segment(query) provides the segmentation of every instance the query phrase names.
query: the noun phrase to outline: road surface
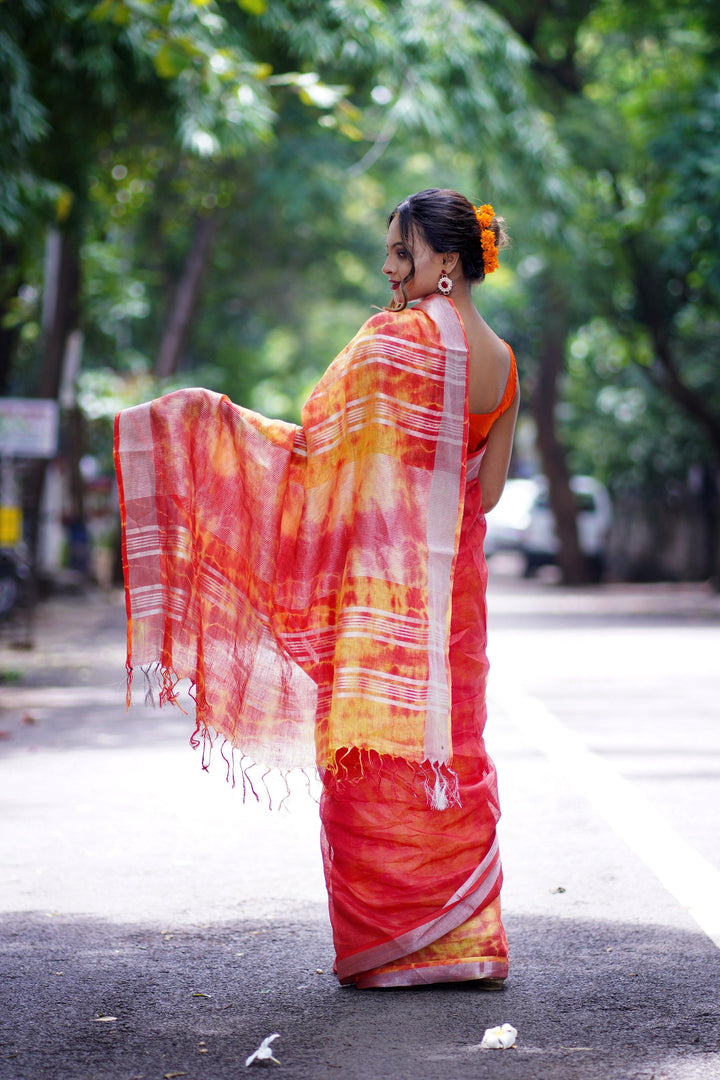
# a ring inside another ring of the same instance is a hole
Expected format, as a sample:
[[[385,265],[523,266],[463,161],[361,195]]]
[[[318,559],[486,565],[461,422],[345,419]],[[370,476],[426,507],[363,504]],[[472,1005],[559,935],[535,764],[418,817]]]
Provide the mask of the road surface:
[[[298,776],[289,811],[270,812],[227,784],[219,756],[206,773],[187,744],[193,721],[174,711],[124,710],[124,611],[120,594],[59,597],[42,606],[32,651],[15,651],[7,634],[0,644],[0,846],[3,868],[0,883],[0,1080],[229,1080],[249,1074],[244,1061],[265,1036],[279,1032],[272,1049],[281,1064],[255,1063],[251,1069],[291,1080],[406,1078],[457,1080],[718,1080],[720,1066],[720,600],[702,586],[654,586],[567,590],[511,577],[501,562],[492,567],[490,649],[492,669],[488,742],[500,774],[505,918],[511,946],[511,975],[502,993],[481,992],[472,984],[377,992],[340,988],[335,979],[318,843],[317,807]],[[484,1029],[505,1022],[519,1029],[515,1049],[480,1050]]]

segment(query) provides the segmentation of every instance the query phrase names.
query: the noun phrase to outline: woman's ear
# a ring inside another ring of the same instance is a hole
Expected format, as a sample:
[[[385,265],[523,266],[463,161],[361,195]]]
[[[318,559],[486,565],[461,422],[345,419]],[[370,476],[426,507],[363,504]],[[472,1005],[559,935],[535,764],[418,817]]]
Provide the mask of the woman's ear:
[[[457,267],[459,263],[459,253],[457,252],[443,253],[443,268],[447,274],[451,274]]]

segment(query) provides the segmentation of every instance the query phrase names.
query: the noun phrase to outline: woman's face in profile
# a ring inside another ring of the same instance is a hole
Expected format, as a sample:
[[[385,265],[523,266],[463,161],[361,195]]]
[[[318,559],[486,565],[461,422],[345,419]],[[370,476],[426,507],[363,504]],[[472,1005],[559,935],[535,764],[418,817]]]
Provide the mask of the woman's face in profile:
[[[408,251],[401,238],[398,216],[389,225],[386,240],[387,255],[382,270],[387,275],[394,297],[399,302],[402,298],[400,284],[412,270],[414,260],[414,272],[412,278],[405,283],[405,290],[408,301],[419,299],[437,291],[437,283],[443,268],[443,256],[432,249],[420,236],[416,235],[412,238],[412,253]]]

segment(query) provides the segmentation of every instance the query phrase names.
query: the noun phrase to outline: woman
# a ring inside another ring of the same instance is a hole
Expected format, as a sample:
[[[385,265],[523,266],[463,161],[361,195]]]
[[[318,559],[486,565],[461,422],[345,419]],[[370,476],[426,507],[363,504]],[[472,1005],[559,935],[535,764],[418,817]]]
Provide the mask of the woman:
[[[505,239],[490,207],[478,210],[454,192],[429,190],[406,199],[389,217],[385,271],[399,307],[438,291],[451,294],[467,338],[469,427],[463,514],[452,589],[449,652],[452,694],[452,766],[460,784],[457,803],[438,814],[422,796],[423,777],[399,759],[387,758],[375,769],[362,771],[357,750],[349,750],[343,760],[353,772],[351,784],[339,773],[326,774],[321,810],[324,858],[340,978],[363,987],[478,979],[486,986],[499,987],[507,973],[507,945],[500,917],[501,870],[495,841],[495,825],[499,815],[495,771],[483,747],[487,666],[485,654],[487,572],[482,552],[485,513],[495,505],[505,483],[518,407],[517,378],[511,352],[483,320],[472,302],[471,286],[497,265],[497,245]]]
[[[141,665],[161,681],[161,701],[173,699],[176,680],[189,677],[195,689],[197,728],[207,747],[219,736],[241,753],[243,786],[254,764],[285,769],[315,760],[323,777],[322,842],[339,981],[365,987],[473,979],[488,987],[500,986],[507,973],[507,948],[499,910],[501,871],[494,829],[499,813],[494,769],[483,747],[486,681],[484,514],[499,498],[506,477],[518,404],[517,377],[511,351],[486,325],[472,303],[470,287],[495,268],[503,228],[488,205],[477,209],[456,192],[434,189],[409,197],[389,216],[385,270],[394,294],[392,307],[371,318],[332,364],[305,405],[300,427],[267,420],[207,391],[182,391],[120,414],[116,422],[116,456],[123,516],[128,619],[128,670]]]

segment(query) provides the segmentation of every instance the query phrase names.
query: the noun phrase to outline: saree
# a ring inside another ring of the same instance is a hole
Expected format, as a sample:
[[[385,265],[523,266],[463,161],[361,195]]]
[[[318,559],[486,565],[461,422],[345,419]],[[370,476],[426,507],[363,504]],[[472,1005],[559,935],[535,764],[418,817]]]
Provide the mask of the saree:
[[[409,986],[428,983],[478,980],[496,989],[508,974],[508,946],[499,908],[502,874],[495,828],[500,815],[495,767],[482,740],[486,719],[487,569],[483,549],[486,528],[478,473],[483,454],[482,448],[468,458],[462,523],[453,584],[449,657],[451,670],[453,767],[458,779],[458,803],[438,814],[423,800],[419,776],[396,759],[379,759],[363,771],[355,750],[348,750],[345,760],[347,774],[326,775],[321,804],[323,858],[340,981],[363,988]],[[510,351],[511,367],[504,396],[492,414],[470,418],[481,448],[495,419],[509,408],[517,389],[517,371]]]
[[[324,854],[340,981],[361,983],[363,974],[425,947],[441,950],[444,936],[478,926],[496,944],[470,949],[481,965],[463,977],[501,977],[503,937],[497,906],[501,875],[494,830],[497,813],[494,771],[476,742],[484,713],[484,635],[469,595],[477,594],[482,555],[470,533],[482,528],[481,497],[467,498],[467,342],[453,302],[435,295],[400,313],[384,311],[370,318],[322,377],[303,409],[300,425],[271,421],[206,390],[181,391],[119,413],[115,425],[115,457],[121,505],[128,636],[128,702],[135,667],[159,690],[160,703],[177,702],[178,684],[188,681],[196,704],[194,741],[208,751],[219,741],[234,776],[237,751],[243,786],[253,767],[284,770],[316,764],[324,781],[321,809]],[[363,823],[346,821],[363,802],[368,784],[371,803],[390,815],[400,792],[423,812],[419,824],[394,822],[394,831],[424,830],[435,856],[427,867],[401,861],[396,878],[360,895],[385,858],[368,835],[367,864],[343,865],[339,854],[364,846]],[[392,889],[423,900],[408,908],[404,926]],[[346,906],[342,896],[355,890],[357,903]]]

